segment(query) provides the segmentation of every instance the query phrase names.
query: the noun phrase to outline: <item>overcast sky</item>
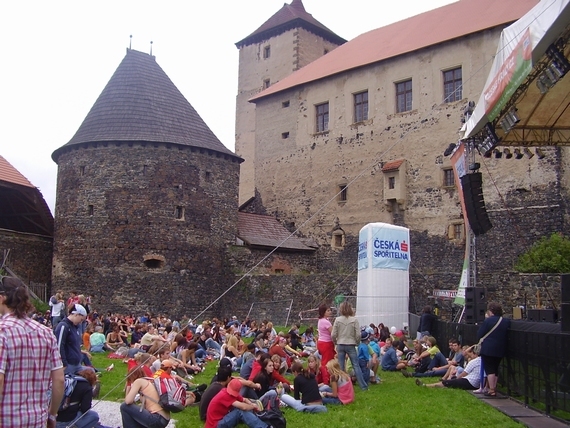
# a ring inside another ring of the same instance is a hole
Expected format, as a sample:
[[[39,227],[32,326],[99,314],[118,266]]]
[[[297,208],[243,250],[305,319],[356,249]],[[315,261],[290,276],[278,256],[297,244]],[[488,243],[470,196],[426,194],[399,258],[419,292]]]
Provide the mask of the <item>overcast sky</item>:
[[[2,134],[0,153],[41,191],[53,213],[55,204],[57,166],[51,159],[51,153],[71,139],[124,56],[132,34],[132,48],[148,53],[153,40],[152,51],[161,67],[225,146],[234,151],[235,99],[237,91],[238,53],[235,43],[248,36],[283,6],[284,0],[174,0],[150,1],[138,0],[60,1],[33,0],[29,1],[4,1],[0,7],[0,36],[3,59],[0,104],[0,123]],[[306,11],[338,35],[349,40],[362,33],[449,3],[454,0],[349,0],[303,0]]]

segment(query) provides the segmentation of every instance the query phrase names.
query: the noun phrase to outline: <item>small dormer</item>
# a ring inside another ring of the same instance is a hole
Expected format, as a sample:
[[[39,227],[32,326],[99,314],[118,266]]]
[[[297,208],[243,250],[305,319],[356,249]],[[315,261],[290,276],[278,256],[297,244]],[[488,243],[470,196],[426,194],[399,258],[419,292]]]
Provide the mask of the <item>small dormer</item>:
[[[407,186],[406,179],[406,160],[403,159],[387,162],[382,168],[384,179],[384,202],[386,205],[388,211],[391,211],[396,203],[399,210],[404,210],[406,201],[406,190]]]

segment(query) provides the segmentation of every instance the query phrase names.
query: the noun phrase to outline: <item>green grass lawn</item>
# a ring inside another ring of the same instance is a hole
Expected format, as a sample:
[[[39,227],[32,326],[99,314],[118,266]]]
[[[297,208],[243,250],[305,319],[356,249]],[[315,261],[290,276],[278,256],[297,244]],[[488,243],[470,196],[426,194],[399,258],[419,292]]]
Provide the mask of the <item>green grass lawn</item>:
[[[348,427],[352,428],[377,426],[398,428],[411,427],[469,427],[478,428],[483,427],[520,427],[521,425],[464,391],[445,389],[434,389],[416,386],[413,379],[404,378],[400,373],[381,373],[382,385],[372,385],[366,393],[355,387],[355,402],[347,406],[329,406],[329,413],[315,414],[299,413],[289,408],[283,410],[289,427],[306,427],[317,428]],[[103,369],[113,362],[116,368],[110,372],[103,372],[100,379],[102,384],[100,399],[111,401],[122,401],[124,393],[126,366],[121,360],[110,360],[104,355],[94,353],[94,366]],[[173,416],[177,428],[194,428],[203,426],[199,419],[198,407],[191,407]],[[195,377],[196,383],[208,383],[216,370],[216,362],[210,362],[205,372]]]

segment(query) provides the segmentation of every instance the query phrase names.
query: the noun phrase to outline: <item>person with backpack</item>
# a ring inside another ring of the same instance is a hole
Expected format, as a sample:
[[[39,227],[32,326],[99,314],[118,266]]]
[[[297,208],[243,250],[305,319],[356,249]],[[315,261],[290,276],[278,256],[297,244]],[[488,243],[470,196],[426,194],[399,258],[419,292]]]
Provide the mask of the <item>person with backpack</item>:
[[[122,419],[123,428],[138,428],[142,427],[151,428],[163,428],[168,425],[170,418],[170,412],[166,410],[159,404],[160,398],[153,379],[145,378],[145,374],[140,365],[130,372],[127,378],[127,382],[131,383],[131,387],[120,407],[120,411]],[[141,406],[135,405],[135,398],[138,394],[146,399],[141,401]]]
[[[66,376],[66,388],[62,402],[56,418],[56,428],[65,428],[69,426],[80,428],[105,428],[99,421],[99,415],[91,409],[94,392],[94,388],[97,384],[97,378],[94,372],[90,370],[83,370],[72,376]]]

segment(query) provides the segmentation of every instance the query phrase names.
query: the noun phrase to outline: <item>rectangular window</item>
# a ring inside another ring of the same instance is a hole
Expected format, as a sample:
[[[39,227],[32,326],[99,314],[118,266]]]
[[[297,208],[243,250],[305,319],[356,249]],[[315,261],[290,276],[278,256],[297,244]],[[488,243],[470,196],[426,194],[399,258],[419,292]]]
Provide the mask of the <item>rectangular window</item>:
[[[446,187],[453,187],[455,186],[453,168],[443,169],[444,178],[443,176],[443,186]]]
[[[328,131],[329,119],[329,104],[328,102],[316,106],[316,132],[323,132]]]
[[[289,132],[284,132],[280,135],[282,135],[282,139],[285,139],[289,138]]]
[[[270,87],[270,79],[265,79],[263,82],[263,89],[266,89]]]
[[[88,214],[89,216],[93,216],[94,214],[94,206],[92,205],[88,205]]]
[[[454,233],[454,239],[459,240],[463,239],[462,238],[463,230],[463,224],[455,224],[453,225]]]
[[[347,185],[340,185],[339,187],[338,200],[341,202],[346,202],[347,200]]]
[[[80,166],[80,175],[83,176],[85,175],[85,166]]]
[[[388,180],[388,188],[391,189],[395,189],[395,177],[389,177]]]
[[[282,108],[288,108],[290,106],[290,102],[288,99],[287,101],[283,101],[282,104]]]
[[[270,57],[271,53],[271,49],[269,45],[267,46],[265,46],[263,50],[263,57],[264,59],[268,59]]]
[[[178,219],[184,219],[184,207],[180,206],[177,206],[175,210],[175,218]]]
[[[447,103],[462,100],[462,71],[461,67],[454,69],[443,72],[444,98],[444,102]]]
[[[360,93],[354,94],[354,122],[360,122],[364,121],[368,119],[368,92],[366,91]]]
[[[408,111],[412,110],[412,80],[407,80],[407,81],[396,83],[396,112],[399,113]]]

